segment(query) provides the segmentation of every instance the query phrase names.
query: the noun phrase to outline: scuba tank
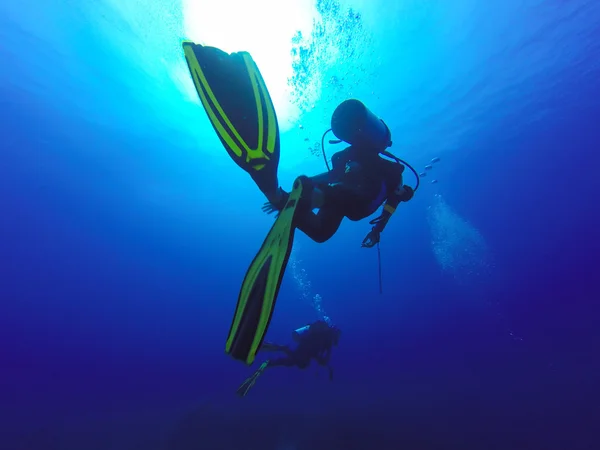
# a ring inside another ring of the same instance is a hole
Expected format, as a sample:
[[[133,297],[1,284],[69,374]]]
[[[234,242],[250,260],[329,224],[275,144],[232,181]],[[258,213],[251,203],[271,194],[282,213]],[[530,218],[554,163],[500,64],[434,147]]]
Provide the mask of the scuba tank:
[[[371,112],[363,103],[355,99],[350,99],[341,103],[335,110],[331,119],[331,129],[334,135],[340,140],[357,147],[366,148],[381,151],[392,145],[391,138],[391,132],[385,123]]]
[[[312,325],[306,325],[306,326],[298,328],[292,332],[292,338],[295,342],[299,342],[302,337],[308,332],[311,326]]]

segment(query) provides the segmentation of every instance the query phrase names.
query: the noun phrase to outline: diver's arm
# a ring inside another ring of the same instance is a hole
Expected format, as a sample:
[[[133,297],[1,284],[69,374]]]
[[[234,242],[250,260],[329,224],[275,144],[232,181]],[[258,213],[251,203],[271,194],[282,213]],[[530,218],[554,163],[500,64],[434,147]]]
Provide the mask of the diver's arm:
[[[385,181],[387,188],[386,202],[385,203],[381,215],[371,223],[374,224],[373,231],[377,233],[381,233],[389,220],[394,213],[397,207],[402,200],[405,193],[403,182],[403,178],[404,166],[400,164],[384,161],[381,167],[385,174]]]
[[[389,194],[380,216],[370,222],[373,226],[372,230],[366,236],[362,243],[362,247],[371,248],[380,242],[380,233],[383,231],[389,220],[394,213],[399,203],[409,201],[414,196],[414,191],[410,186],[404,185],[401,182],[395,190],[390,194]]]
[[[412,198],[413,192],[411,188],[407,186],[399,185],[397,189],[390,195],[388,197],[383,207],[382,213],[376,220],[373,230],[379,233],[383,231],[389,220],[396,210],[399,204],[403,201],[407,201]]]

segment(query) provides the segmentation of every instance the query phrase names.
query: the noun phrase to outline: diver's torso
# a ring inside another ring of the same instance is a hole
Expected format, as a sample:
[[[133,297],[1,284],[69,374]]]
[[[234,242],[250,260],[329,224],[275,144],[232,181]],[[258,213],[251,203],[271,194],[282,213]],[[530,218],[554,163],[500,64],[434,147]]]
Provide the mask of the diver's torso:
[[[331,346],[332,339],[332,331],[329,326],[320,324],[318,325],[312,324],[307,333],[302,336],[298,342],[297,351],[313,354],[317,354],[325,350]]]
[[[354,186],[360,190],[366,201],[376,203],[375,209],[381,205],[387,197],[388,192],[393,192],[402,181],[402,173],[404,168],[401,164],[383,159],[378,154],[365,152],[349,146],[348,148],[333,155],[332,162],[334,166],[334,170],[339,171],[339,181]],[[350,165],[350,170],[345,174],[346,165]]]

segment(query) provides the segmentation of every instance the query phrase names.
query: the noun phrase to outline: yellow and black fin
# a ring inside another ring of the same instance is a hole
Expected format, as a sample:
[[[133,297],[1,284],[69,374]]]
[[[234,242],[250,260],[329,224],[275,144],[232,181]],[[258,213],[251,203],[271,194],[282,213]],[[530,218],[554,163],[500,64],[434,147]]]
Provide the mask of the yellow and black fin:
[[[280,151],[279,129],[275,110],[261,73],[249,53],[243,52],[228,54],[217,48],[199,45],[192,42],[183,42],[182,44],[187,64],[197,92],[211,123],[227,152],[237,165],[250,174],[261,191],[265,193],[274,193],[278,187],[277,173]]]
[[[253,387],[257,380],[268,366],[269,362],[268,360],[262,363],[257,371],[251,376],[244,381],[239,387],[236,392],[239,396],[243,397],[247,395],[251,388]]]
[[[246,274],[239,294],[238,301],[226,345],[226,353],[230,354],[233,358],[251,364],[262,343],[271,319],[279,290],[292,248],[295,230],[295,217],[303,192],[302,177],[295,180],[292,191],[287,202],[263,243],[258,253],[252,262]]]

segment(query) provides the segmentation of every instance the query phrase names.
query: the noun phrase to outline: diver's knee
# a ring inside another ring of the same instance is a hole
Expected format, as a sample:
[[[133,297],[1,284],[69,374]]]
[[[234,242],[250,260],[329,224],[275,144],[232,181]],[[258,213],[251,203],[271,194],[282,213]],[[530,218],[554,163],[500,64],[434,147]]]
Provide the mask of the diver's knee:
[[[315,242],[320,244],[325,242],[331,238],[332,234],[323,232],[322,227],[318,226],[307,226],[306,220],[304,221],[299,221],[298,228],[312,240]]]
[[[323,235],[317,235],[319,234],[313,236],[309,236],[315,242],[320,244],[325,242],[330,239],[331,236]]]

